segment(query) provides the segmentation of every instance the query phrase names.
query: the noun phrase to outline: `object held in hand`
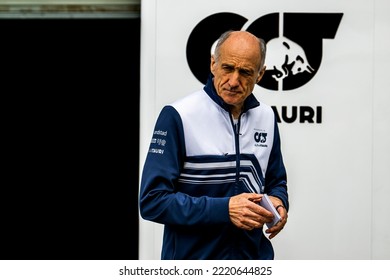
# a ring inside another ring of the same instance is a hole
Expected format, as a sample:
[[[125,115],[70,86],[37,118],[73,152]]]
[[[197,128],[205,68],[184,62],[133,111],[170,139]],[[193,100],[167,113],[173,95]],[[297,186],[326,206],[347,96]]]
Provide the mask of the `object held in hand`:
[[[268,223],[266,223],[267,227],[270,228],[276,224],[280,221],[281,221],[281,217],[278,212],[277,209],[279,207],[285,207],[282,205],[278,205],[277,208],[274,207],[267,194],[263,194],[263,196],[260,202],[259,201],[259,205],[263,207],[269,211],[274,215],[274,218],[272,222]]]

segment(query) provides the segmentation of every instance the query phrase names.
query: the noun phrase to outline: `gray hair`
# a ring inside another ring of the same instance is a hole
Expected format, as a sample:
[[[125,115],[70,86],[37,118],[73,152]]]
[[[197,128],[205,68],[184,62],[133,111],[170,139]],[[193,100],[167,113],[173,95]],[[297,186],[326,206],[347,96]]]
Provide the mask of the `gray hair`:
[[[228,39],[234,30],[229,30],[225,32],[219,37],[217,44],[215,48],[214,55],[216,61],[218,61],[220,56],[220,48],[224,42]],[[265,63],[266,51],[266,44],[264,40],[263,39],[256,36],[254,36],[258,39],[259,43],[259,48],[261,56],[259,72],[262,69]]]

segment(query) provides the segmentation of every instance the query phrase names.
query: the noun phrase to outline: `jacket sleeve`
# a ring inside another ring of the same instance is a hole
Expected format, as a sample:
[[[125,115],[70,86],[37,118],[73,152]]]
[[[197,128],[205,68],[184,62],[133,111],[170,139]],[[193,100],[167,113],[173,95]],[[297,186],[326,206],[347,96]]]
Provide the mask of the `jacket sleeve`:
[[[287,176],[285,166],[283,160],[281,149],[281,144],[279,131],[278,126],[275,119],[274,133],[275,137],[274,138],[273,146],[271,152],[265,178],[265,184],[266,188],[265,192],[269,195],[277,197],[282,200],[282,201],[288,212],[289,206],[287,187]]]
[[[165,106],[157,119],[149,149],[146,158],[142,172],[140,186],[140,214],[144,219],[163,224],[180,225],[211,224],[229,222],[228,208],[229,198],[194,197],[178,191],[177,188],[177,181],[180,175],[185,157],[185,142],[182,121],[177,111],[171,106]]]

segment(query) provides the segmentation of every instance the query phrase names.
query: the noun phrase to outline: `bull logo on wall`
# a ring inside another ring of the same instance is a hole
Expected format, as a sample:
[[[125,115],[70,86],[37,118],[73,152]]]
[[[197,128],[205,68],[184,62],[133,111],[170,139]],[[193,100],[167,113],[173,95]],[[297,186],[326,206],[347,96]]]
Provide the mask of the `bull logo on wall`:
[[[296,89],[309,82],[315,75],[320,68],[322,57],[322,39],[334,39],[343,15],[342,13],[273,13],[261,17],[252,22],[246,29],[255,35],[264,39],[267,44],[266,71],[258,85],[269,90],[280,91],[286,91]],[[192,73],[201,83],[205,84],[209,73],[210,54],[214,45],[220,34],[228,30],[241,30],[248,20],[240,15],[232,13],[217,13],[205,18],[195,26],[189,37],[187,44],[187,60]]]
[[[296,43],[284,37],[280,37],[273,39],[267,43],[267,54],[265,64],[267,67],[267,71],[273,71],[272,77],[277,81],[280,81],[287,77],[291,75],[296,75],[303,72],[313,73],[314,69],[310,65],[303,49],[303,48]]]

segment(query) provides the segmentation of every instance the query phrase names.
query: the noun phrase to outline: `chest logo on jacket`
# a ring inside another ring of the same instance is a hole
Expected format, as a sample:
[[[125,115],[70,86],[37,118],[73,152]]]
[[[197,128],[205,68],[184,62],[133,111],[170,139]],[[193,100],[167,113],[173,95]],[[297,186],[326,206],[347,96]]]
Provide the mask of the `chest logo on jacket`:
[[[255,145],[255,146],[260,147],[268,147],[267,143],[266,145],[267,137],[267,133],[265,132],[260,131],[255,131],[254,135]]]

